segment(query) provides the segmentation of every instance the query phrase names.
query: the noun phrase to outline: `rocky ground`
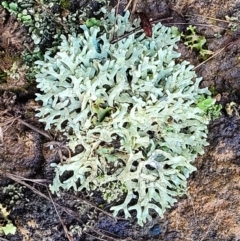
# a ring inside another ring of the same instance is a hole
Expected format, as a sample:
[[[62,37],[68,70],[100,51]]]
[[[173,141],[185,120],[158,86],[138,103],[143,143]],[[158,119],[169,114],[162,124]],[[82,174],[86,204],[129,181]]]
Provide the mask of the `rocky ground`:
[[[180,30],[185,32],[188,25],[196,25],[196,33],[205,37],[207,41],[204,48],[214,53],[210,59],[204,58],[195,50],[191,51],[183,43],[179,43],[179,50],[182,54],[182,59],[186,59],[196,66],[196,71],[198,75],[203,77],[202,87],[208,86],[223,106],[222,115],[209,125],[209,146],[205,148],[205,153],[194,162],[198,170],[192,174],[189,180],[188,195],[181,197],[174,207],[166,212],[163,220],[153,213],[153,220],[148,222],[144,227],[137,226],[135,219],[127,220],[119,218],[113,218],[109,210],[109,205],[105,203],[97,192],[92,195],[85,193],[63,193],[60,197],[52,196],[48,191],[48,185],[54,177],[54,170],[49,164],[59,160],[61,154],[65,155],[64,142],[59,135],[53,132],[45,133],[43,125],[39,123],[35,116],[35,110],[38,105],[34,100],[35,87],[34,83],[26,83],[25,67],[23,66],[16,71],[12,66],[13,62],[19,61],[20,53],[27,48],[31,49],[31,42],[24,27],[6,11],[0,8],[0,82],[0,202],[10,213],[8,218],[17,228],[16,234],[0,235],[0,240],[25,241],[52,240],[56,241],[75,240],[129,240],[200,241],[240,241],[240,153],[239,149],[240,141],[240,118],[239,113],[240,91],[240,46],[240,29],[239,25],[240,13],[240,0],[222,0],[218,1],[204,0],[171,0],[167,1],[139,0],[136,6],[137,11],[142,11],[152,18],[173,18],[165,24],[178,26]],[[123,10],[128,1],[120,1],[119,11]],[[0,216],[0,224],[4,225],[7,220]],[[18,72],[18,78],[13,78],[11,74]],[[236,20],[232,22],[227,21],[226,16]],[[112,1],[112,6],[116,6],[119,1]],[[53,149],[49,150],[49,145],[54,145]],[[70,235],[66,236],[66,230],[70,231]],[[50,137],[55,135],[54,143]]]

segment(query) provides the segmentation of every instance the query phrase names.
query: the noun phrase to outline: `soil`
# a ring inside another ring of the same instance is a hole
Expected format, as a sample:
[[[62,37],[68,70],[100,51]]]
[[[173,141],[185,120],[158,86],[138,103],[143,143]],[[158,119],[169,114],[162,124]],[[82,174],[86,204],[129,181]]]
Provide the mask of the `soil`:
[[[49,164],[59,161],[64,152],[64,139],[57,133],[44,131],[44,127],[35,116],[35,110],[38,105],[34,100],[34,94],[36,90],[34,83],[27,84],[24,67],[20,68],[18,81],[6,74],[5,70],[11,70],[13,62],[18,61],[21,53],[24,49],[22,43],[31,48],[31,42],[24,27],[6,11],[0,7],[0,69],[0,203],[10,211],[8,218],[17,228],[16,234],[0,235],[0,240],[22,241],[34,241],[43,240],[47,241],[84,240],[125,240],[202,241],[240,241],[240,118],[239,114],[240,92],[240,46],[240,28],[237,20],[235,26],[229,26],[224,16],[240,18],[240,1],[236,0],[171,0],[167,1],[147,0],[138,0],[136,11],[145,12],[150,18],[173,18],[164,24],[178,26],[180,30],[186,33],[188,24],[196,26],[196,33],[205,37],[207,41],[204,47],[214,52],[210,59],[204,58],[197,51],[188,49],[182,42],[177,50],[182,53],[181,58],[189,61],[196,66],[195,70],[199,76],[203,77],[201,85],[210,88],[223,108],[221,117],[215,120],[209,125],[208,145],[205,149],[205,154],[197,158],[194,163],[198,170],[191,175],[188,184],[188,195],[181,197],[174,207],[167,211],[162,219],[153,213],[153,219],[149,221],[142,227],[138,226],[135,219],[127,220],[120,218],[113,218],[109,210],[110,206],[104,202],[100,193],[96,192],[92,195],[86,192],[78,193],[64,192],[58,197],[49,193],[47,188],[54,175],[54,168]],[[128,1],[120,1],[119,11],[122,12]],[[0,216],[0,224],[7,221]],[[118,1],[111,1],[112,6],[116,5]],[[55,142],[49,139],[55,134]],[[67,238],[65,230],[71,231]]]

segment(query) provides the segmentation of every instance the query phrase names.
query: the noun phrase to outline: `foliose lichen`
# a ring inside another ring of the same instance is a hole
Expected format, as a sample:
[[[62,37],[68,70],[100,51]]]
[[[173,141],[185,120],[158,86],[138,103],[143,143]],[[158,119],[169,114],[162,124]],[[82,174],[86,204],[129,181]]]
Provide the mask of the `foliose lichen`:
[[[150,210],[155,210],[160,216],[177,201],[176,197],[186,193],[187,179],[196,168],[191,164],[198,154],[204,154],[203,147],[207,145],[207,126],[211,118],[210,114],[198,107],[198,103],[204,96],[208,97],[210,93],[207,88],[199,89],[201,78],[197,78],[192,66],[186,61],[176,63],[175,59],[181,55],[174,50],[180,36],[175,36],[172,28],[163,26],[159,23],[153,26],[153,38],[146,38],[145,33],[135,33],[114,44],[109,43],[113,37],[120,36],[140,24],[137,19],[132,23],[129,19],[129,12],[116,18],[114,11],[107,14],[105,10],[105,16],[101,21],[101,27],[95,26],[88,28],[84,25],[80,26],[84,33],[77,35],[62,36],[62,43],[54,57],[50,52],[46,52],[44,60],[35,62],[40,72],[35,76],[41,93],[37,94],[36,101],[42,101],[42,106],[37,114],[41,122],[46,123],[46,129],[54,127],[68,138],[70,148],[74,151],[77,146],[81,145],[84,150],[69,159],[63,164],[56,165],[56,175],[51,188],[52,192],[58,192],[62,189],[72,189],[79,191],[85,188],[89,190],[97,189],[102,191],[104,197],[107,201],[124,200],[111,208],[116,216],[121,209],[127,218],[131,216],[130,211],[136,210],[138,222],[141,226],[147,219],[151,219]],[[73,174],[62,182],[60,177],[68,170]],[[214,105],[213,99],[209,107]]]

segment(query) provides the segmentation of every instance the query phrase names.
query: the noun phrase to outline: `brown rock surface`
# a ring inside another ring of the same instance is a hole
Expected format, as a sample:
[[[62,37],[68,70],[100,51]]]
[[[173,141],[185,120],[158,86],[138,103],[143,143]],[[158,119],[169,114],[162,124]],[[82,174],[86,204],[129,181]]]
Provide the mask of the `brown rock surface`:
[[[65,226],[70,230],[80,226],[78,236],[73,240],[153,240],[176,241],[240,241],[240,235],[240,125],[240,118],[238,113],[240,100],[239,88],[240,84],[239,58],[240,54],[240,47],[239,24],[236,25],[236,30],[232,31],[225,20],[225,16],[240,18],[240,0],[222,0],[218,1],[208,0],[170,0],[166,1],[152,0],[138,0],[137,10],[145,12],[149,17],[156,18],[174,17],[169,23],[180,27],[181,31],[186,31],[186,27],[191,24],[197,26],[196,33],[205,36],[207,40],[205,48],[212,50],[217,54],[196,69],[198,75],[203,77],[202,86],[207,86],[213,88],[214,92],[221,94],[220,102],[223,106],[223,115],[209,126],[209,145],[205,150],[205,154],[194,162],[198,170],[192,174],[189,180],[188,195],[180,198],[178,203],[165,214],[164,219],[160,219],[157,215],[142,228],[138,226],[134,220],[114,220],[97,208],[101,207],[109,211],[109,205],[104,203],[99,192],[91,196],[81,192],[77,197],[70,193],[54,198],[59,213]],[[47,152],[42,144],[50,142],[39,133],[17,122],[11,123],[11,118],[5,114],[10,113],[12,118],[20,116],[24,120],[41,129],[42,125],[38,124],[33,116],[34,103],[29,105],[32,95],[23,96],[2,91],[0,101],[0,125],[3,131],[0,146],[0,203],[8,206],[11,211],[10,218],[16,226],[18,230],[17,234],[5,236],[0,234],[0,238],[13,241],[30,240],[51,240],[62,241],[69,240],[66,236],[62,225],[45,188],[34,183],[34,193],[28,189],[24,189],[22,198],[8,204],[12,196],[4,191],[11,180],[5,176],[5,172],[13,173],[25,178],[42,178],[50,182],[54,172],[49,162],[59,161],[62,152],[60,143],[58,148]],[[178,49],[182,54],[182,59],[187,59],[196,66],[204,61],[196,51],[191,51],[181,42]],[[22,38],[15,40],[21,35],[15,34],[13,39],[6,41],[10,37],[5,35],[0,36],[0,48],[6,50],[6,43],[10,44],[12,52],[21,50],[17,44],[14,48],[14,43],[19,43]],[[225,110],[225,106],[233,100],[236,104],[235,109],[230,117]],[[0,26],[5,31],[9,29],[10,33],[15,33],[14,26],[7,25],[2,22]],[[122,10],[128,1],[120,1]],[[0,19],[5,17],[5,12],[0,11]],[[41,192],[45,197],[39,195],[36,191]],[[20,182],[24,180],[19,177]],[[218,39],[215,34],[219,34]]]

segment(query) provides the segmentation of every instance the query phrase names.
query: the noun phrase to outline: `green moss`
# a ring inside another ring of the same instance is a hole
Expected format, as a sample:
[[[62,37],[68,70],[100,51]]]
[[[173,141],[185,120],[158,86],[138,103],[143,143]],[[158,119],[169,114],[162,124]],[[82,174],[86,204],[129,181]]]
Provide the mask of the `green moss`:
[[[209,90],[212,94],[212,96],[216,96],[218,93],[215,86],[211,85],[209,88]]]
[[[60,6],[65,9],[69,9],[70,7],[71,1],[69,0],[60,0]]]
[[[0,84],[6,83],[7,81],[7,74],[5,72],[1,71],[0,72]]]

